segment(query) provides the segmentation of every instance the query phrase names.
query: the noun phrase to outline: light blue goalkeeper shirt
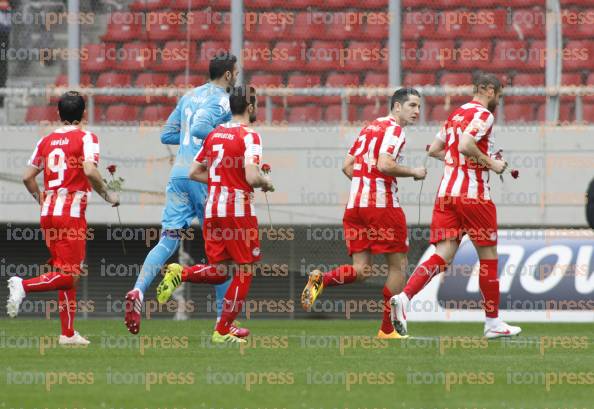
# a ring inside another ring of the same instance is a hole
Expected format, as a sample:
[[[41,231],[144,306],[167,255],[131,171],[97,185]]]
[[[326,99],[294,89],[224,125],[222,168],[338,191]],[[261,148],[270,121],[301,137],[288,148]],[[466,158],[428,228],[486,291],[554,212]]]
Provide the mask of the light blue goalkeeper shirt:
[[[209,82],[188,92],[179,101],[175,109],[170,115],[161,133],[161,143],[172,145],[180,145],[170,175],[170,179],[181,178],[188,178],[190,167],[206,136],[219,125],[231,120],[231,114],[229,104],[229,96],[224,88]]]

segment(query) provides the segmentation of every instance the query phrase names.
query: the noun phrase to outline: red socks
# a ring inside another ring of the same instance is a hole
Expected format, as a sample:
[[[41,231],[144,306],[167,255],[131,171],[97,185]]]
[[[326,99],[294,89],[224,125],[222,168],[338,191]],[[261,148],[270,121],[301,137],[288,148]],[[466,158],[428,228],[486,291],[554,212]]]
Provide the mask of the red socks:
[[[241,310],[250,287],[252,279],[252,274],[247,272],[239,272],[235,274],[223,300],[222,314],[220,319],[215,328],[221,335],[225,335],[229,333],[230,327]]]
[[[395,330],[391,321],[391,317],[390,312],[391,312],[390,303],[389,304],[390,298],[394,295],[385,285],[383,291],[384,305],[383,318],[382,322],[381,329],[384,333],[389,334]]]
[[[72,288],[68,290],[59,290],[59,314],[61,322],[62,335],[69,337],[74,336],[74,321],[76,310],[76,288]]]
[[[490,260],[480,260],[479,285],[483,298],[486,317],[491,318],[498,318],[498,313],[500,298],[500,293],[498,275],[498,259],[492,259]]]
[[[226,273],[217,271],[217,267],[212,265],[205,265],[200,264],[188,267],[185,267],[182,272],[182,282],[204,283],[211,284],[215,285],[224,283],[228,277]]]
[[[447,264],[438,254],[434,254],[423,263],[416,268],[402,291],[407,295],[410,301],[424,286],[426,286],[433,277],[442,272],[447,268]]]
[[[34,278],[23,280],[23,287],[26,293],[31,292],[43,292],[59,290],[70,290],[73,286],[74,279],[73,275],[56,272],[50,272]]]
[[[356,271],[352,265],[342,265],[323,275],[323,281],[324,287],[339,286],[337,285],[349,284],[355,281],[357,277]]]

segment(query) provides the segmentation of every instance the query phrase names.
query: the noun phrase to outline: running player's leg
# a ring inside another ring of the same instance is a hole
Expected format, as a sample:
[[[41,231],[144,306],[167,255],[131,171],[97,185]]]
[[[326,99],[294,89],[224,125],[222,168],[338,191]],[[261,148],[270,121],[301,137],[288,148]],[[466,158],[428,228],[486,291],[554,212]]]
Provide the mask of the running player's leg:
[[[396,294],[401,293],[406,281],[406,273],[408,262],[406,253],[387,253],[385,255],[388,268],[388,273],[385,284],[383,289],[384,307],[381,327],[377,337],[384,338],[401,338],[395,331],[391,319],[390,299]]]
[[[207,199],[208,185],[192,180],[188,180],[190,196],[196,216],[198,219],[201,227],[203,227],[204,215],[204,205]],[[217,320],[219,320],[221,316],[223,299],[231,282],[231,275],[224,280],[210,281],[211,285],[214,283],[217,315]],[[202,276],[188,275],[188,281],[196,282],[191,279],[192,277],[196,277],[198,283],[205,279],[205,275],[207,279],[217,275],[217,268],[209,269],[207,265],[203,265],[204,269],[197,265],[193,271],[202,272]],[[182,277],[182,281],[185,281]]]
[[[253,265],[249,264],[238,264],[224,263],[231,270],[233,277],[230,285],[223,299],[223,303],[222,314],[215,327],[215,336],[225,336],[231,333],[233,323],[238,315],[241,311],[250,288],[253,275]]]
[[[181,241],[179,230],[188,226],[195,215],[186,191],[186,179],[171,179],[168,183],[166,191],[166,205],[163,211],[162,222],[163,229],[159,242],[148,254],[144,262],[140,273],[132,290],[126,294],[125,311],[125,323],[129,331],[136,335],[139,331],[144,294],[148,289],[152,282],[167,261],[177,250]]]
[[[464,222],[464,228],[476,249],[479,257],[479,286],[483,299],[483,305],[485,313],[485,320],[484,335],[489,338],[518,335],[521,331],[521,327],[511,326],[502,321],[499,317],[500,292],[498,274],[497,229],[496,207],[491,200],[476,200],[478,201],[467,202],[460,206],[460,212],[463,216]]]

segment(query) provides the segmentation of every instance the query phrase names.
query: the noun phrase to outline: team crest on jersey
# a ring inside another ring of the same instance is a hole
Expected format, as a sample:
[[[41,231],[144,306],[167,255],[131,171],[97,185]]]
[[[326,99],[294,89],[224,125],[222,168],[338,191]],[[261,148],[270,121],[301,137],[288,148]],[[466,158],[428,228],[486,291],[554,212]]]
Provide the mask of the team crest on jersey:
[[[255,247],[252,251],[252,253],[254,257],[258,257],[260,254],[260,249],[259,247]]]

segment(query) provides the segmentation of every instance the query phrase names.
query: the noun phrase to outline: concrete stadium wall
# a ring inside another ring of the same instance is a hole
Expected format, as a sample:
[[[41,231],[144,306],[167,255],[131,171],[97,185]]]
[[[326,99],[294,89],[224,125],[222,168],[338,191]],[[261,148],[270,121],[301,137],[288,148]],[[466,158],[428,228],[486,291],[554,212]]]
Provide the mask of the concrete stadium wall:
[[[498,218],[501,226],[586,226],[584,205],[587,185],[594,176],[594,127],[573,126],[559,127],[522,126],[518,127],[496,127],[497,148],[502,148],[511,167],[519,169],[520,177],[516,181],[507,175],[502,183],[497,176],[491,178],[493,196],[498,208]],[[271,165],[276,191],[269,196],[272,223],[277,224],[340,224],[350,182],[339,171],[346,152],[361,127],[315,126],[298,127],[256,127],[264,140],[264,161]],[[88,127],[101,138],[101,171],[105,174],[105,167],[112,163],[119,166],[118,174],[126,179],[121,214],[124,223],[139,224],[159,224],[164,197],[163,193],[170,167],[170,155],[176,152],[175,146],[170,150],[159,142],[159,127]],[[12,127],[3,129],[0,153],[0,221],[29,223],[38,221],[38,209],[22,185],[20,176],[37,140],[51,131],[51,127]],[[437,127],[417,127],[407,128],[406,165],[421,166],[424,160],[424,147],[433,140]],[[421,199],[421,225],[430,223],[432,205],[442,172],[442,162],[428,160],[429,176],[424,184]],[[417,223],[420,182],[402,179],[399,183],[401,200],[410,224]],[[96,197],[87,212],[90,223],[116,223],[116,213]],[[269,222],[263,194],[257,194],[257,212],[262,223]]]

